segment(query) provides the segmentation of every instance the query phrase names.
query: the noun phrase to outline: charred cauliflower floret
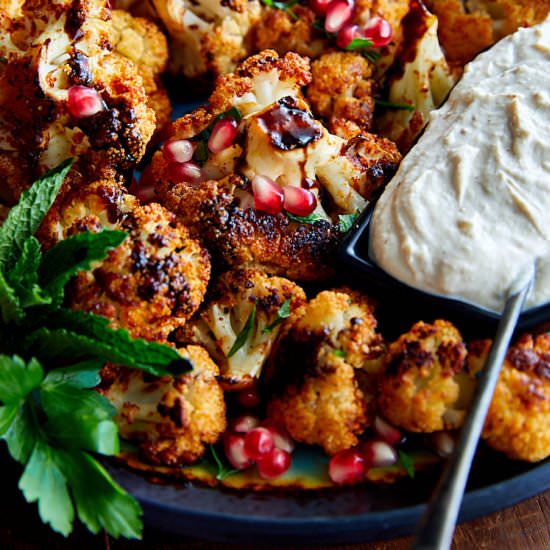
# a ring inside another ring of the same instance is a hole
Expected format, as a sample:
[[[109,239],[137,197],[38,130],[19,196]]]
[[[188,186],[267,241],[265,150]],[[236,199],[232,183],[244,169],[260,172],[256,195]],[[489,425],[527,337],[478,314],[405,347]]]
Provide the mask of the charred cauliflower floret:
[[[315,298],[295,311],[282,328],[266,375],[268,384],[272,385],[275,396],[268,404],[268,416],[285,427],[294,440],[304,443],[319,445],[331,455],[357,444],[359,435],[370,425],[374,412],[374,391],[384,349],[381,337],[375,332],[376,324],[370,299],[358,293],[344,289],[337,291],[323,291]]]
[[[43,0],[27,0],[22,4],[20,17],[9,18],[5,12],[1,15],[3,27],[0,55],[6,61],[0,65],[0,165],[1,197],[14,202],[35,177],[69,157],[81,158],[75,169],[100,178],[106,165],[122,172],[133,167],[141,158],[154,129],[154,113],[148,106],[143,82],[134,63],[111,51],[112,28],[107,0],[91,0],[47,2]],[[82,89],[94,98],[94,110],[89,112],[79,108],[77,99],[69,109],[69,90],[78,90],[82,98]]]
[[[232,0],[228,1],[196,0],[152,0],[134,3],[133,10],[139,8],[139,4],[150,4],[155,17],[161,21],[170,38],[170,71],[182,74],[189,78],[220,75],[233,70],[236,64],[251,53],[247,34],[260,17],[261,7],[259,0]]]
[[[160,79],[160,75],[165,71],[168,60],[168,50],[166,37],[154,23],[147,19],[139,17],[133,17],[128,13],[122,10],[113,10],[112,15],[112,44],[116,52],[134,62],[138,67],[147,96],[148,106],[155,111],[157,129],[161,129],[170,120],[171,110],[171,104],[167,93]]]
[[[389,345],[388,352],[384,360],[384,373],[380,380],[379,388],[378,405],[382,415],[395,425],[412,432],[423,432],[427,433],[442,430],[459,428],[462,424],[475,387],[475,378],[465,370],[466,347],[458,330],[449,321],[437,320],[432,324],[418,322],[406,333]]]
[[[331,134],[312,115],[301,91],[311,78],[307,60],[291,52],[280,58],[274,51],[265,51],[246,60],[235,72],[220,78],[207,106],[185,116],[174,123],[170,140],[191,140],[195,145],[195,160],[202,163],[200,181],[186,181],[160,151],[155,155],[150,172],[160,200],[170,209],[178,214],[224,265],[254,267],[301,280],[319,279],[332,273],[328,265],[339,237],[338,221],[340,214],[353,214],[363,209],[378,189],[386,183],[395,171],[400,157],[395,147],[388,141],[380,140],[376,156],[366,159],[367,149],[352,147],[352,142]],[[272,180],[282,190],[289,187],[306,188],[312,198],[314,223],[306,224],[279,211],[270,213],[258,203],[253,187],[256,177]],[[237,126],[236,137],[220,151],[211,152],[206,137],[221,116],[228,118]]]
[[[218,280],[207,303],[203,306],[195,318],[189,322],[179,334],[179,338],[187,342],[201,344],[206,348],[221,370],[220,381],[226,390],[244,389],[258,379],[280,329],[280,324],[289,314],[306,301],[304,291],[294,283],[284,278],[270,276],[258,270],[237,270],[224,273]]]
[[[491,447],[506,454],[510,458],[535,462],[550,456],[550,334],[535,335],[525,334],[508,350],[487,416],[482,436]],[[468,359],[469,368],[476,372],[482,368],[486,360],[491,341],[478,341],[470,345]]]
[[[550,11],[550,3],[546,0],[440,0],[426,0],[426,5],[439,19],[438,35],[448,61],[463,65],[470,61],[478,54],[489,47],[502,38],[514,32],[520,27],[531,26],[544,20]]]
[[[193,370],[181,376],[157,378],[137,370],[108,365],[101,371],[102,381],[99,390],[111,403],[117,411],[116,419],[121,437],[137,443],[142,456],[152,464],[172,466],[194,463],[204,454],[206,445],[215,443],[226,429],[226,413],[223,392],[216,379],[219,371],[205,350],[198,346],[190,346],[178,351],[193,364]]]
[[[114,328],[124,327],[135,337],[163,341],[191,317],[201,304],[209,279],[210,264],[208,254],[196,241],[191,239],[186,228],[175,221],[175,216],[155,202],[142,207],[135,197],[127,193],[123,187],[108,181],[99,181],[82,188],[77,186],[58,199],[42,224],[40,236],[47,246],[78,232],[87,231],[98,231],[103,228],[123,230],[129,234],[126,240],[90,271],[82,272],[75,277],[68,290],[70,307],[99,314],[109,318]]]
[[[391,103],[398,105],[410,105],[412,110],[391,108],[376,121],[381,134],[396,142],[401,152],[406,153],[429,120],[430,112],[441,105],[456,82],[458,77],[457,73],[452,71],[439,44],[437,33],[438,23],[437,17],[429,13],[420,1],[412,0],[411,9],[403,23],[405,47],[398,58],[401,68],[390,77],[388,84],[389,91],[388,98]]]

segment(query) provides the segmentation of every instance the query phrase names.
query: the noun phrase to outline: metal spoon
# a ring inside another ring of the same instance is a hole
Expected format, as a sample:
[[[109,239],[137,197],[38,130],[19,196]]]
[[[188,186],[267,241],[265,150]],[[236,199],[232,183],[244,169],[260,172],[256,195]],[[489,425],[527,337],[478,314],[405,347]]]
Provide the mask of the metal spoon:
[[[534,265],[530,265],[528,270],[524,270],[516,283],[509,293],[486,364],[482,372],[477,390],[470,410],[460,434],[455,450],[446,467],[420,524],[416,538],[411,546],[412,550],[448,550],[451,546],[455,526],[472,462],[505,356],[525,300],[534,278]]]

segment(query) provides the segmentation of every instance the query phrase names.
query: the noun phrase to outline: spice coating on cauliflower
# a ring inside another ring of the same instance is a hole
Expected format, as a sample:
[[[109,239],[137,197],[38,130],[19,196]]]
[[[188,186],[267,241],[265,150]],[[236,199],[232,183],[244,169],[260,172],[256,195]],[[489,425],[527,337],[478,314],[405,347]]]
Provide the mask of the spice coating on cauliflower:
[[[226,429],[226,411],[223,392],[216,379],[219,371],[205,350],[197,345],[178,350],[182,356],[190,360],[194,366],[191,371],[181,376],[156,378],[141,371],[107,364],[101,372],[102,382],[98,391],[108,399],[117,411],[116,419],[121,437],[137,443],[141,455],[152,464],[171,466],[195,463],[205,453],[206,445],[215,443]]]
[[[114,328],[126,328],[133,336],[152,340],[165,341],[173,331],[184,325],[201,304],[209,280],[210,266],[208,254],[195,240],[191,239],[186,228],[175,221],[175,216],[155,202],[142,207],[135,197],[127,193],[123,187],[108,181],[100,181],[86,186],[84,191],[77,186],[60,197],[48,214],[40,230],[41,239],[47,246],[81,231],[98,231],[104,228],[122,230],[128,233],[126,240],[90,271],[79,273],[68,288],[69,303],[71,307],[99,314],[109,318]]]
[[[482,435],[483,439],[493,448],[504,453],[511,458],[533,462],[541,460],[550,455],[550,335],[546,333],[535,336],[528,334],[523,335],[508,351],[499,378],[487,416]],[[479,371],[485,363],[490,346],[490,341],[478,341],[470,345],[468,360],[469,368],[473,371]]]
[[[221,370],[220,381],[225,390],[240,390],[253,384],[259,377],[277,336],[283,319],[306,301],[305,293],[298,285],[284,278],[270,276],[258,270],[234,270],[220,276],[210,294],[209,300],[201,309],[195,318],[189,321],[177,337],[181,341],[204,345]],[[240,334],[246,335],[246,339],[238,349],[233,350]],[[250,322],[250,329],[245,328]]]
[[[0,54],[6,61],[0,68],[0,168],[9,189],[3,188],[1,195],[15,201],[35,177],[70,157],[80,157],[81,161],[74,168],[91,176],[101,177],[105,167],[123,171],[132,168],[141,158],[154,129],[154,113],[147,105],[147,97],[136,64],[111,51],[112,28],[106,0],[91,0],[52,2],[41,0],[28,0],[23,3],[20,17],[7,20],[4,13],[3,21],[6,38],[0,44]],[[95,97],[97,108],[93,114],[79,115],[69,108],[70,93],[76,86]],[[14,173],[18,171],[21,179],[17,185]]]
[[[365,296],[353,291],[343,289],[336,291],[323,291],[315,298],[295,311],[282,328],[266,373],[267,382],[273,386],[275,395],[268,404],[268,417],[285,427],[294,440],[305,443],[319,445],[330,455],[358,444],[358,436],[372,423],[374,412],[374,394],[368,393],[374,388],[384,350],[382,338],[377,334],[372,302]]]
[[[459,428],[462,424],[475,387],[475,378],[465,371],[466,347],[458,330],[449,321],[437,320],[432,324],[418,322],[406,333],[389,345],[388,352],[384,360],[384,374],[380,377],[378,405],[382,415],[395,425],[412,432],[423,432],[427,433],[442,430]]]

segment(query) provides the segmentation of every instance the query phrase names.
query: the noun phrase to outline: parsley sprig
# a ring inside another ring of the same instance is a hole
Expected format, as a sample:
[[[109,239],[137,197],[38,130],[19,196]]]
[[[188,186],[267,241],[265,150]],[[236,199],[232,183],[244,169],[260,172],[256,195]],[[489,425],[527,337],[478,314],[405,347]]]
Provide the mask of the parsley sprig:
[[[119,453],[118,427],[113,419],[115,411],[108,401],[93,389],[100,381],[99,370],[106,361],[142,369],[154,375],[181,374],[192,366],[174,348],[133,338],[124,329],[112,330],[105,318],[63,307],[65,286],[73,276],[105,258],[109,251],[120,245],[128,235],[120,231],[85,232],[71,236],[44,252],[34,234],[53,203],[72,164],[70,159],[42,177],[23,193],[18,204],[11,209],[0,231],[0,438],[6,441],[10,455],[24,467],[19,486],[28,502],[37,502],[41,519],[63,535],[69,535],[76,515],[94,534],[103,529],[115,537],[139,538],[142,527],[139,504],[115,483],[93,454],[110,456]]]

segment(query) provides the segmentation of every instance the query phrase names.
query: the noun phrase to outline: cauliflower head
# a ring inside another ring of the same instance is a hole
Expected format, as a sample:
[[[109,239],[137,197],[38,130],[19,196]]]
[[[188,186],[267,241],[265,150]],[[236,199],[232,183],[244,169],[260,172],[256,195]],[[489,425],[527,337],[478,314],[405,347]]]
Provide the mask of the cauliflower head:
[[[509,458],[534,462],[550,456],[550,335],[546,333],[538,335],[525,334],[508,350],[486,419],[482,437],[492,448],[505,453]],[[490,347],[490,340],[473,342],[469,347],[468,366],[474,372],[479,371],[485,363]]]
[[[411,109],[390,109],[376,121],[381,134],[396,142],[401,152],[407,152],[428,121],[430,112],[441,105],[458,79],[458,74],[450,68],[439,43],[437,34],[438,24],[437,17],[428,12],[421,2],[413,0],[408,14],[404,21],[404,31],[403,48],[398,58],[401,68],[389,78],[388,85],[389,91],[388,98],[391,103],[411,105]]]
[[[275,395],[268,404],[268,417],[285,427],[294,440],[305,443],[319,445],[330,455],[358,444],[359,435],[371,424],[374,414],[375,389],[384,349],[383,339],[376,332],[376,320],[373,314],[373,303],[365,296],[345,288],[334,291],[323,291],[312,300],[298,308],[284,325],[277,341],[266,372],[266,383],[272,387]]]
[[[207,106],[185,116],[174,123],[170,140],[194,140],[198,150],[208,153],[202,159],[202,183],[190,183],[176,179],[169,163],[159,151],[153,159],[151,170],[159,198],[203,238],[213,253],[229,266],[256,266],[271,272],[302,280],[314,280],[325,276],[332,271],[327,266],[339,237],[338,220],[340,214],[352,214],[363,209],[375,192],[394,174],[400,155],[390,141],[378,140],[377,155],[367,160],[368,149],[351,146],[351,142],[330,133],[312,115],[302,95],[302,87],[311,80],[308,60],[293,53],[280,57],[273,51],[265,51],[246,60],[233,73],[220,77]],[[272,215],[256,209],[251,183],[255,176],[268,177],[283,186],[307,187],[316,199],[313,222],[307,224],[289,217],[284,213]],[[208,152],[203,134],[221,117],[234,118],[238,115],[237,135],[232,144],[216,154]],[[190,195],[203,194],[200,200]]]
[[[74,168],[84,173],[101,177],[106,166],[122,172],[132,168],[141,158],[154,129],[155,114],[147,105],[147,98],[142,79],[135,64],[111,50],[112,28],[107,0],[60,0],[56,2],[41,0],[27,0],[21,3],[20,15],[11,17],[0,9],[3,37],[0,43],[0,56],[6,60],[0,68],[0,176],[2,183],[1,196],[15,202],[21,193],[37,176],[69,157],[82,159]],[[99,95],[102,108],[92,116],[76,117],[68,108],[69,89],[74,86],[82,86]]]
[[[137,443],[141,455],[152,464],[171,466],[190,464],[197,461],[204,453],[207,445],[215,443],[226,429],[226,409],[222,390],[217,381],[218,369],[205,350],[198,346],[190,346],[178,351],[193,363],[193,370],[178,377],[154,377],[139,370],[113,365],[106,365],[101,372],[102,382],[97,390],[108,399],[116,410],[116,420],[122,438]]]
[[[58,198],[42,224],[39,235],[43,243],[48,246],[75,233],[85,231],[98,231],[104,228],[122,230],[128,233],[126,240],[117,248],[109,252],[108,257],[94,266],[92,270],[79,273],[67,288],[70,307],[102,315],[110,319],[112,328],[125,328],[134,336],[151,340],[166,341],[172,332],[184,325],[199,307],[203,299],[209,279],[210,265],[208,253],[190,235],[184,226],[176,222],[174,215],[157,203],[141,206],[135,197],[127,193],[123,187],[112,182],[102,180],[83,187],[76,185]]]
[[[210,298],[195,317],[178,333],[178,339],[186,342],[200,344],[206,348],[221,370],[220,381],[227,391],[240,390],[253,384],[259,377],[281,327],[281,322],[306,301],[305,293],[298,285],[284,278],[270,276],[260,271],[247,269],[231,271],[220,276],[210,294]],[[242,345],[238,347],[239,338],[242,338]]]
[[[466,347],[458,330],[448,321],[436,320],[432,325],[419,321],[406,333],[389,345],[388,352],[384,360],[384,372],[379,381],[378,406],[383,416],[393,424],[408,431],[429,433],[435,431],[459,428],[462,424],[475,388],[475,377],[471,376],[465,368]]]

